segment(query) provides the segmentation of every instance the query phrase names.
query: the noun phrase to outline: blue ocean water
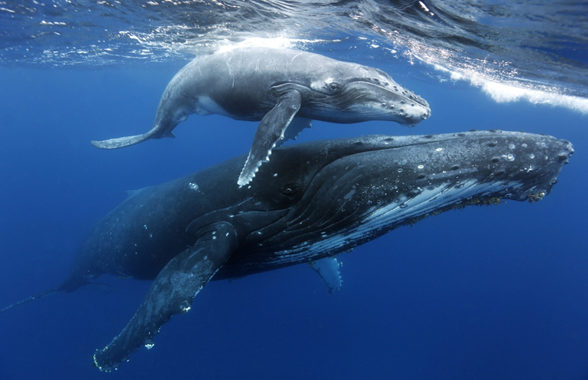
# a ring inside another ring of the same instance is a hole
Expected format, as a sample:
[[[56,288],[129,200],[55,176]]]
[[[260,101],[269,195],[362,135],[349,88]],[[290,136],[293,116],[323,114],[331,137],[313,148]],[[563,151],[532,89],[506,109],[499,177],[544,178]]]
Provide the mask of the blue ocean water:
[[[432,117],[412,129],[385,122],[340,125],[316,122],[298,138],[302,141],[373,134],[431,134],[496,128],[549,134],[572,142],[576,151],[551,194],[536,204],[509,202],[500,206],[467,208],[423,220],[412,227],[402,227],[341,257],[343,288],[330,297],[321,279],[305,264],[232,281],[212,281],[196,298],[191,311],[164,324],[152,350],[140,349],[118,371],[104,375],[91,366],[93,351],[109,343],[130,320],[150,283],[105,276],[101,279],[115,288],[90,284],[70,294],[58,293],[0,314],[0,379],[77,379],[112,378],[293,379],[588,379],[588,279],[587,230],[588,144],[584,70],[572,75],[570,58],[548,62],[550,74],[485,76],[473,66],[465,68],[456,64],[441,68],[383,32],[367,36],[340,21],[331,30],[331,42],[304,45],[307,50],[382,68],[403,86],[426,98],[432,107]],[[42,50],[74,51],[72,43],[93,39],[91,31],[65,43],[47,39],[24,54],[27,40],[12,29],[11,46],[4,39],[0,72],[0,247],[0,307],[52,287],[64,280],[80,242],[96,222],[126,198],[125,192],[173,179],[247,152],[257,124],[235,121],[218,116],[192,116],[174,131],[178,138],[150,141],[125,149],[104,152],[91,146],[89,140],[146,132],[150,127],[162,92],[172,75],[187,62],[187,54],[165,55],[172,47],[145,43],[151,62],[143,63],[127,51],[101,66],[99,54],[88,61],[56,53],[49,56]],[[365,10],[373,3],[363,2],[359,7],[371,31],[380,20]],[[415,23],[407,12],[389,16],[389,22]],[[571,49],[579,67],[588,65],[582,51]],[[289,3],[265,2],[262,9],[282,10]],[[510,61],[525,68],[524,50]],[[45,12],[43,19],[64,22],[58,17]],[[39,25],[39,13],[31,13],[31,24]],[[236,23],[227,17],[225,33]],[[203,37],[218,41],[225,37],[207,34]],[[567,42],[570,47],[583,41],[577,38]],[[56,8],[68,2],[46,2]],[[209,23],[225,26],[219,17]],[[106,40],[97,51],[115,43]],[[351,35],[362,36],[357,40],[344,40]],[[89,17],[96,25],[102,19]],[[123,44],[131,53],[135,47]]]

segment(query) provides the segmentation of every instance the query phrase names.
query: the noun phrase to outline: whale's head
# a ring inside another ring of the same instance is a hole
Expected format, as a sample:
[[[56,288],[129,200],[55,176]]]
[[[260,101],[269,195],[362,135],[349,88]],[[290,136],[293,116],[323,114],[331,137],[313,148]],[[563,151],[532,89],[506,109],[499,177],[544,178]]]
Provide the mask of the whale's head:
[[[431,115],[431,110],[427,101],[398,84],[386,73],[379,69],[351,63],[337,62],[336,64],[318,70],[312,81],[309,85],[309,89],[305,97],[306,107],[310,113],[307,117],[325,121],[341,123],[352,123],[375,120],[393,121],[401,124],[413,126],[426,119]]]
[[[393,137],[389,136],[368,136],[360,138],[317,142],[276,149],[271,161],[260,169],[258,181],[252,186],[279,195],[281,199],[292,198],[287,214],[279,220],[281,231],[263,239],[263,247],[274,246],[277,251],[284,250],[275,260],[303,261],[333,255],[370,240],[402,225],[412,225],[423,218],[469,205],[483,205],[498,204],[508,200],[537,202],[550,193],[562,168],[573,152],[571,143],[553,137],[519,132],[496,131],[471,132],[440,135]],[[262,198],[272,198],[266,194]]]

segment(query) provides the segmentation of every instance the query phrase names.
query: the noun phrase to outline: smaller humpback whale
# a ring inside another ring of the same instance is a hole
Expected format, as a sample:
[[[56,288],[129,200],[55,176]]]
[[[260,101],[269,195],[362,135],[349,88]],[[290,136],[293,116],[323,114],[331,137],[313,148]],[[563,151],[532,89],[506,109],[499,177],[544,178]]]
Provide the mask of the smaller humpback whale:
[[[376,136],[306,143],[276,149],[272,161],[258,172],[259,179],[249,186],[236,189],[232,184],[246,157],[239,157],[173,181],[133,192],[126,200],[101,220],[87,236],[73,262],[69,277],[58,287],[5,308],[2,311],[52,292],[64,290],[70,292],[106,273],[119,276],[154,281],[141,305],[121,333],[93,356],[94,365],[105,372],[115,369],[142,345],[151,347],[155,336],[172,315],[189,312],[194,298],[210,280],[231,279],[302,263],[309,263],[327,282],[331,292],[340,288],[339,264],[332,257],[376,238],[402,225],[411,225],[428,216],[468,205],[497,204],[502,199],[538,201],[550,192],[562,168],[574,151],[569,142],[548,136],[495,131],[404,137]]]
[[[161,98],[152,129],[145,134],[92,142],[96,147],[104,149],[115,149],[139,143],[146,140],[174,136],[172,130],[191,114],[205,115],[218,114],[238,120],[261,121],[256,132],[248,158],[238,179],[239,187],[248,184],[253,178],[259,166],[268,160],[273,148],[288,139],[293,139],[314,120],[339,123],[354,123],[374,120],[393,121],[403,124],[414,125],[429,117],[431,112],[428,104],[425,100],[400,86],[386,73],[378,69],[357,64],[339,61],[316,54],[293,50],[270,48],[236,48],[232,50],[194,59],[178,72],[168,84]]]

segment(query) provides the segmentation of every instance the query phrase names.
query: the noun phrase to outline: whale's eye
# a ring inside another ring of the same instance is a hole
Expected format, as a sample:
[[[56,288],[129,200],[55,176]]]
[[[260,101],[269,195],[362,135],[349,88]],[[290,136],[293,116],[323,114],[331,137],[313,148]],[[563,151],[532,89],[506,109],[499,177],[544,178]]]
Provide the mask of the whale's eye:
[[[339,83],[335,82],[332,82],[328,84],[328,87],[331,92],[337,92],[341,91],[341,85]]]
[[[298,189],[297,190],[297,186],[293,184],[286,184],[280,189],[281,194],[288,196],[292,196],[296,194]]]

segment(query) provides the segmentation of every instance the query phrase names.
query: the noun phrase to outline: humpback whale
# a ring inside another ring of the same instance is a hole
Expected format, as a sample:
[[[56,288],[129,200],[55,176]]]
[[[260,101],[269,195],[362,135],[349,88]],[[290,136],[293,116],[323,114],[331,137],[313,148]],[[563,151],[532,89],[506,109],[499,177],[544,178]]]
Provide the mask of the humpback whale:
[[[563,166],[574,152],[571,143],[550,136],[494,130],[438,135],[395,137],[380,135],[305,143],[276,149],[270,163],[260,168],[257,181],[246,187],[236,188],[232,185],[245,160],[243,155],[201,171],[167,183],[132,192],[126,200],[102,219],[86,237],[74,259],[68,278],[60,285],[44,293],[6,307],[2,311],[56,291],[72,291],[104,274],[154,281],[138,309],[119,335],[92,356],[94,365],[104,372],[115,369],[141,346],[151,347],[155,336],[172,315],[189,312],[194,298],[210,280],[231,279],[302,263],[311,263],[334,291],[341,285],[335,256],[376,238],[403,225],[411,225],[426,217],[471,205],[499,204],[506,200],[537,202],[550,193]]]
[[[175,75],[167,86],[161,98],[152,129],[145,134],[92,142],[96,147],[104,149],[115,149],[139,143],[146,140],[174,136],[172,130],[191,114],[205,115],[218,114],[238,120],[261,121],[255,134],[250,152],[238,179],[239,187],[248,184],[253,178],[259,166],[268,160],[273,148],[286,140],[296,138],[302,129],[310,127],[312,120],[340,123],[354,123],[375,120],[393,121],[403,124],[414,125],[429,117],[431,112],[428,104],[425,100],[400,86],[386,73],[378,69],[357,64],[339,61],[317,54],[294,50],[271,48],[236,48],[231,50],[197,58],[190,62]]]

